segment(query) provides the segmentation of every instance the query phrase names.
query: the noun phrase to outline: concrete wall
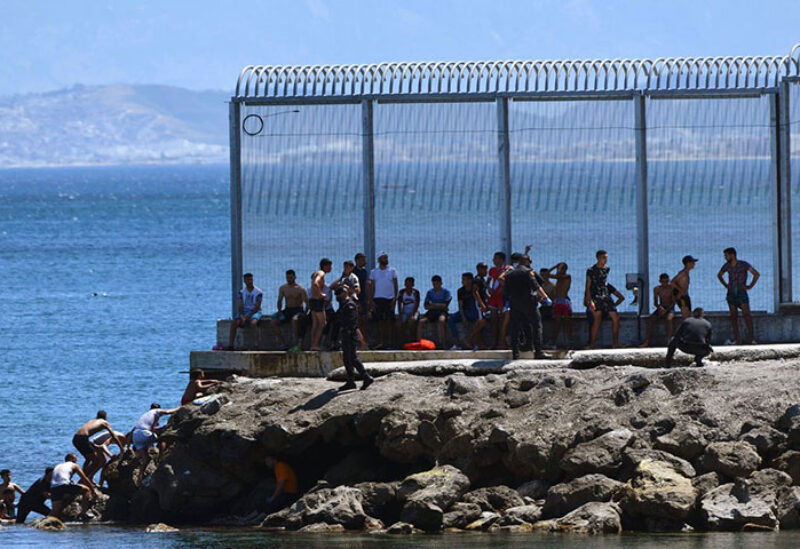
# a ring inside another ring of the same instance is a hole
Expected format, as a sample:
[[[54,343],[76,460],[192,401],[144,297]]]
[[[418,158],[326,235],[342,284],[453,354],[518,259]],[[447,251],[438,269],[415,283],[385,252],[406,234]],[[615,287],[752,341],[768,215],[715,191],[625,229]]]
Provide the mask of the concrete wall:
[[[760,343],[789,343],[800,342],[800,315],[772,315],[764,313],[753,314],[755,330],[755,338]],[[639,320],[633,315],[624,315],[621,320],[620,341],[623,345],[631,346],[640,344],[646,332],[646,316]],[[727,314],[714,313],[707,316],[714,328],[713,343],[719,345],[732,338],[731,323]],[[588,342],[588,326],[584,314],[578,314],[572,320],[573,336],[570,347],[575,348],[583,348]],[[262,320],[259,325],[260,335],[260,343],[259,350],[282,350],[269,325],[269,320]],[[251,330],[239,329],[235,344],[236,349],[253,349]],[[217,321],[217,344],[227,345],[231,320],[222,319]],[[661,323],[656,326],[651,343],[655,345],[665,346],[665,325]],[[611,321],[605,321],[601,330],[600,346],[611,345]],[[436,327],[427,323],[423,337],[436,340]],[[552,333],[552,321],[545,321],[544,326],[545,343],[549,341]],[[287,341],[291,341],[291,327],[287,324],[281,328]],[[462,323],[459,328],[462,334],[471,329],[471,323]],[[449,348],[454,343],[448,327],[447,334],[448,339],[445,348]],[[746,337],[743,319],[739,318],[741,337]],[[309,338],[307,334],[303,348],[309,349]],[[486,342],[491,343],[488,331],[483,335]],[[680,323],[681,318],[677,317],[674,322],[675,330]]]

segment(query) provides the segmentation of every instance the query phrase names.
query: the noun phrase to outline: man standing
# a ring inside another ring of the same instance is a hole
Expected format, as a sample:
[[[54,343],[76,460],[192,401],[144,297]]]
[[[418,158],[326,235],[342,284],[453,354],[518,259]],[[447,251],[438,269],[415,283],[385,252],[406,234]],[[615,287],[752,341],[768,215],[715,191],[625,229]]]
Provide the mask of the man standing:
[[[379,347],[388,348],[392,346],[392,329],[394,321],[394,314],[398,293],[398,287],[397,274],[394,268],[389,267],[389,255],[382,251],[378,258],[378,267],[371,270],[369,277],[369,309],[372,313],[373,320],[377,322],[378,331]]]
[[[530,266],[530,258],[526,255],[522,255],[516,268],[504,275],[504,291],[510,307],[510,313],[512,348],[512,358],[515,360],[519,358],[520,346],[520,331],[522,331],[527,342],[532,342],[535,351],[534,358],[539,359],[545,358],[542,348],[542,339],[541,320],[538,308],[537,295],[547,299],[549,298],[539,285]]]
[[[77,463],[77,455],[68,452],[64,462],[54,467],[51,478],[50,490],[53,507],[51,515],[59,518],[66,500],[81,496],[81,513],[85,513],[88,509],[93,495],[97,490],[91,478],[87,476]],[[80,478],[81,484],[73,484],[71,478],[76,475]]]
[[[615,348],[619,347],[619,317],[616,307],[624,301],[624,296],[608,284],[608,276],[610,269],[607,265],[608,255],[605,250],[598,250],[596,254],[597,263],[587,270],[585,288],[584,303],[592,316],[591,334],[588,349],[595,348],[603,317],[609,316],[612,322],[612,341]],[[612,289],[618,299],[615,303],[611,296]]]
[[[319,264],[319,268],[312,276],[311,298],[309,300],[309,306],[312,316],[311,351],[321,351],[320,343],[327,320],[326,308],[325,275],[331,271],[332,267],[332,261],[327,258],[322,258]]]
[[[340,303],[338,314],[339,329],[341,336],[341,346],[344,364],[347,374],[347,382],[338,389],[342,391],[356,388],[354,377],[354,370],[359,373],[363,381],[361,389],[365,389],[373,382],[373,378],[368,375],[357,355],[357,349],[359,341],[358,334],[358,306],[356,301],[344,286],[340,286],[335,290],[337,299]]]
[[[506,260],[506,253],[499,251],[493,255],[493,266],[488,273],[488,292],[489,296],[488,301],[488,306],[490,313],[491,331],[494,343],[492,348],[497,349],[506,348],[506,335],[509,319],[508,306],[503,290],[504,278],[504,274],[510,271],[511,267],[505,264]]]
[[[92,442],[89,438],[94,434],[104,430],[112,437],[123,447],[124,441],[118,438],[113,429],[107,420],[107,413],[103,410],[99,410],[97,414],[96,418],[87,422],[81,426],[75,434],[72,440],[74,446],[86,460],[84,464],[83,469],[88,477],[92,478],[96,472],[104,466],[106,462],[104,453],[100,447]]]
[[[366,268],[367,260],[365,254],[359,252],[354,256],[355,266],[353,272],[358,279],[361,291],[358,303],[359,307],[359,328],[361,336],[361,349],[367,349],[366,332],[366,322],[368,310],[368,300],[367,291],[369,274]]]
[[[554,303],[553,308],[554,320],[553,343],[556,347],[562,323],[568,344],[572,338],[571,326],[572,306],[569,296],[569,292],[571,287],[571,275],[567,273],[568,268],[567,263],[561,262],[548,270],[548,279],[556,278],[555,291],[553,298]]]
[[[233,350],[236,332],[239,327],[244,327],[249,324],[253,328],[255,348],[258,349],[259,345],[259,338],[258,323],[262,315],[261,309],[263,293],[261,289],[254,286],[252,273],[244,273],[243,278],[245,287],[239,291],[238,307],[239,317],[233,320],[230,331],[228,350]]]
[[[673,287],[674,300],[680,310],[683,319],[689,318],[692,313],[692,306],[691,299],[689,295],[690,275],[689,274],[694,268],[698,259],[690,255],[682,257],[682,262],[684,267],[672,280],[669,284]]]
[[[724,250],[725,263],[718,273],[718,279],[727,290],[726,298],[729,308],[733,335],[736,344],[741,344],[741,340],[738,323],[738,309],[741,309],[745,322],[748,338],[748,343],[755,344],[752,320],[749,304],[749,298],[747,292],[754,287],[758,280],[760,275],[748,262],[737,259],[737,252],[732,246]],[[748,272],[753,276],[751,282],[747,284]],[[723,277],[724,272],[728,274],[728,281],[726,282]]]
[[[301,343],[299,339],[299,322],[303,315],[308,304],[308,296],[304,287],[296,282],[296,274],[294,270],[290,269],[285,272],[286,283],[280,287],[277,304],[277,312],[271,320],[271,327],[279,342],[285,348],[288,347],[279,326],[292,322],[294,341],[292,345],[287,348],[291,351],[299,351]]]
[[[688,318],[683,321],[674,337],[670,341],[666,358],[665,367],[671,367],[673,358],[676,348],[687,354],[694,355],[695,359],[695,364],[699,367],[703,366],[702,359],[709,355],[713,350],[710,344],[712,335],[712,326],[704,317],[704,310],[701,308],[696,308],[693,312],[693,316]]]
[[[35,512],[44,516],[50,515],[51,510],[47,506],[45,502],[50,497],[50,493],[53,468],[49,467],[45,469],[44,476],[35,481],[21,497],[17,511],[16,520],[16,524],[23,524],[30,512]]]

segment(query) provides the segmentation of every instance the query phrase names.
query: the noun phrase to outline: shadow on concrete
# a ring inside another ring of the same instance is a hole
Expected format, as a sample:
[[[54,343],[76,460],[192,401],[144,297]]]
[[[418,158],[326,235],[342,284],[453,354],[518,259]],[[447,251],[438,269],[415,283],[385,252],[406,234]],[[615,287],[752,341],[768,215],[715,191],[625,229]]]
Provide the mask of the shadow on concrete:
[[[329,389],[313,397],[303,404],[291,409],[289,413],[294,413],[300,411],[311,411],[320,409],[334,398],[340,394],[337,389]]]

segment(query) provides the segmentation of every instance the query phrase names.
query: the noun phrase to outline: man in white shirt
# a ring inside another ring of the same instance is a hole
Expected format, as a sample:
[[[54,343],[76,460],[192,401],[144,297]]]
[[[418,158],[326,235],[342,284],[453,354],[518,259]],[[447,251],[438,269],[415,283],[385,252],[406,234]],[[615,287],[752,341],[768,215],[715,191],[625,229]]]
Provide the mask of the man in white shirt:
[[[166,409],[162,409],[159,403],[152,403],[150,410],[141,416],[133,429],[131,438],[134,451],[137,456],[142,463],[142,471],[146,468],[149,458],[148,449],[158,441],[158,423],[160,418],[165,415],[170,415],[177,412],[180,408]]]
[[[234,319],[231,325],[229,343],[227,350],[233,350],[236,332],[239,327],[251,326],[253,331],[254,337],[255,348],[259,349],[259,336],[258,323],[262,315],[261,307],[263,294],[262,290],[253,284],[253,274],[247,273],[243,275],[244,287],[240,291],[238,305],[239,317]]]
[[[369,308],[373,320],[377,322],[379,347],[389,349],[392,345],[392,329],[394,322],[394,314],[398,293],[398,287],[397,274],[394,268],[389,267],[389,258],[387,252],[382,252],[378,258],[378,267],[371,270],[369,277],[369,289],[368,294]]]
[[[50,489],[51,498],[53,505],[52,516],[60,518],[65,501],[81,497],[81,514],[88,510],[93,494],[97,492],[96,486],[77,463],[77,456],[69,452],[65,457],[65,461],[54,468],[51,478]],[[81,484],[74,484],[71,478],[76,475],[81,479]]]

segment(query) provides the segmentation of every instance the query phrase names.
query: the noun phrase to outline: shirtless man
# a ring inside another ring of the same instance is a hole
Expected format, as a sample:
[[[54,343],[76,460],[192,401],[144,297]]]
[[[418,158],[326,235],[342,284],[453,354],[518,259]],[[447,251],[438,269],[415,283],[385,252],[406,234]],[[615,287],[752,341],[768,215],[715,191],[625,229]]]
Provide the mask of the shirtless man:
[[[124,441],[118,438],[113,429],[107,420],[107,415],[104,410],[100,410],[97,414],[96,418],[87,422],[78,429],[72,440],[74,446],[86,460],[84,464],[83,469],[87,477],[92,478],[97,471],[105,465],[106,461],[104,453],[101,448],[90,440],[91,436],[101,431],[106,430],[112,437],[116,439],[120,447],[123,447]]]
[[[196,378],[190,380],[182,396],[181,401],[181,406],[188,404],[194,400],[194,399],[204,395],[208,389],[220,383],[220,380],[209,380],[205,379],[205,374],[203,370],[199,370]]]
[[[319,268],[312,276],[311,297],[309,300],[309,306],[312,316],[311,351],[321,351],[320,343],[324,328],[327,322],[327,316],[325,311],[327,295],[324,290],[325,286],[325,276],[332,270],[332,261],[327,258],[320,259]]]
[[[296,282],[296,274],[294,270],[290,269],[285,272],[286,283],[280,287],[277,304],[277,312],[272,318],[270,323],[273,331],[283,348],[293,351],[300,351],[299,330],[299,323],[308,305],[308,296],[304,287]],[[292,322],[294,341],[292,346],[288,346],[282,334],[280,326]]]
[[[670,282],[668,273],[662,273],[659,277],[660,284],[653,289],[653,301],[656,306],[655,311],[651,314],[647,325],[645,341],[641,345],[641,347],[649,347],[653,328],[658,321],[665,320],[667,328],[666,341],[669,342],[672,337],[674,313],[674,307],[676,302],[674,286]],[[687,275],[687,285],[688,283],[688,273]]]
[[[8,469],[3,469],[0,473],[0,478],[2,478],[2,484],[0,484],[0,494],[4,495],[9,501],[6,502],[6,512],[10,514],[8,518],[17,518],[14,516],[14,503],[17,491],[22,496],[26,493],[16,484],[11,481],[11,471]]]
[[[563,322],[564,331],[566,336],[568,346],[572,336],[571,322],[572,310],[572,305],[569,297],[569,293],[571,286],[571,275],[567,273],[568,266],[566,262],[561,262],[548,270],[547,274],[547,278],[556,280],[555,288],[552,295],[554,303],[553,308],[554,323],[553,336],[553,344],[557,346],[561,328]]]
[[[682,257],[682,262],[684,267],[672,280],[670,284],[673,289],[674,300],[680,310],[682,318],[685,319],[692,317],[692,303],[689,294],[690,277],[689,273],[695,266],[698,259],[690,255]]]

